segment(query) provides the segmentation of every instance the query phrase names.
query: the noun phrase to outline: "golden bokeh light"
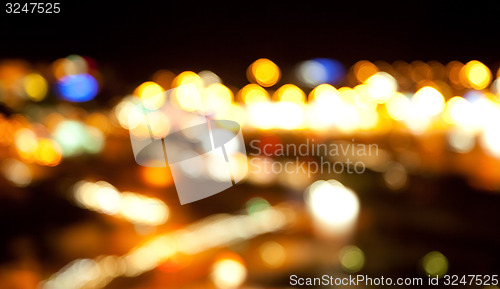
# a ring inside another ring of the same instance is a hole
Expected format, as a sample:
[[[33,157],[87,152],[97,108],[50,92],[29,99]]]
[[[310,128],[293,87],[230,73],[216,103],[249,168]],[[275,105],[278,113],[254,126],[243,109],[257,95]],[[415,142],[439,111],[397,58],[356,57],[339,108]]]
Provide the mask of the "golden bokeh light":
[[[24,89],[26,93],[30,99],[37,102],[41,101],[45,98],[48,91],[48,83],[40,74],[36,73],[32,73],[24,77],[23,83]]]
[[[247,105],[259,102],[262,102],[269,101],[270,97],[268,92],[262,87],[256,84],[249,84],[245,86],[238,92],[238,97]]]
[[[278,101],[288,102],[295,103],[304,103],[306,97],[304,92],[298,87],[292,84],[285,84],[278,89],[273,96],[274,99]]]
[[[368,78],[377,73],[379,70],[376,65],[368,61],[364,60],[363,60],[356,63],[353,68],[354,70],[354,74],[357,80],[361,83],[365,82]]]
[[[434,88],[429,86],[425,86],[417,91],[414,95],[412,99],[413,107],[417,112],[423,116],[431,117],[439,114],[443,110],[445,102],[443,95],[439,91]]]
[[[26,128],[22,128],[16,132],[14,138],[14,142],[16,146],[16,149],[20,157],[26,161],[30,162],[34,161],[34,154],[38,144],[38,140],[36,134],[31,130]]]
[[[472,108],[471,103],[462,97],[456,96],[447,101],[446,106],[443,112],[442,116],[445,121],[449,124],[466,126],[471,124]]]
[[[411,108],[411,102],[409,98],[404,95],[400,93],[395,93],[389,100],[389,101],[385,103],[386,108],[389,114],[389,115],[393,120],[400,121],[404,120],[407,116],[409,111]]]
[[[367,85],[370,96],[374,98],[378,103],[383,103],[387,102],[390,98],[396,91],[398,87],[397,83],[394,77],[387,73],[383,72],[379,72],[366,79],[365,84]]]
[[[34,153],[37,163],[48,166],[55,166],[60,163],[62,156],[62,152],[60,147],[57,142],[49,139],[41,139],[38,143],[36,149]]]
[[[203,107],[206,112],[222,112],[227,111],[233,101],[234,96],[231,90],[226,86],[222,84],[218,83],[213,83],[208,86],[204,91],[203,103]]]
[[[203,103],[202,99],[204,91],[204,83],[201,77],[195,73],[191,71],[185,71],[178,75],[174,80],[172,86],[177,88],[173,91],[175,96],[173,99],[175,104],[176,104],[186,111],[194,111],[199,110],[203,108]]]
[[[247,77],[251,82],[255,82],[262,86],[267,87],[273,86],[280,80],[281,74],[279,67],[275,63],[270,60],[265,58],[261,58],[252,63],[249,68],[247,72]]]
[[[140,166],[140,176],[142,181],[147,184],[154,187],[167,187],[172,185],[173,181],[169,167],[150,167]]]
[[[319,85],[313,89],[309,95],[309,102],[314,102],[322,104],[332,104],[336,103],[341,100],[340,99],[340,94],[336,88],[331,85],[327,84],[321,84]]]
[[[473,88],[479,90],[486,88],[490,84],[492,80],[492,76],[491,72],[488,67],[479,61],[473,60],[464,65],[460,72],[460,80],[464,86]]]
[[[165,100],[165,96],[163,88],[159,85],[153,82],[149,81],[140,85],[136,90],[135,95],[139,96],[141,100],[143,105],[148,109],[152,110],[156,110],[160,108],[163,104]]]
[[[221,258],[215,262],[212,268],[211,278],[215,285],[220,289],[229,289],[238,288],[245,280],[247,276],[247,270],[240,257],[232,253],[233,256]]]
[[[277,268],[282,267],[286,260],[286,252],[283,246],[277,242],[273,241],[268,241],[264,243],[259,247],[259,253],[262,260],[268,267],[273,268]]]

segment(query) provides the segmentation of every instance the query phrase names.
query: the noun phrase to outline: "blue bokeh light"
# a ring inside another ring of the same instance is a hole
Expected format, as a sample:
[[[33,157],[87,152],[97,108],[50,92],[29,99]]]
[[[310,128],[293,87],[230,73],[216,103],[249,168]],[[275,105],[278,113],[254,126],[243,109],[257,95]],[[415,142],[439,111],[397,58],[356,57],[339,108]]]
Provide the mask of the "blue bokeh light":
[[[57,86],[57,90],[61,98],[68,101],[73,102],[84,102],[92,100],[96,96],[98,92],[98,82],[94,77],[86,73],[81,74],[73,75],[68,75],[63,77],[58,81]]]
[[[302,62],[299,66],[297,70],[299,80],[304,84],[308,86],[313,87],[320,84],[326,83],[335,85],[340,83],[344,80],[346,73],[344,66],[338,61],[333,59],[325,58],[317,58]]]

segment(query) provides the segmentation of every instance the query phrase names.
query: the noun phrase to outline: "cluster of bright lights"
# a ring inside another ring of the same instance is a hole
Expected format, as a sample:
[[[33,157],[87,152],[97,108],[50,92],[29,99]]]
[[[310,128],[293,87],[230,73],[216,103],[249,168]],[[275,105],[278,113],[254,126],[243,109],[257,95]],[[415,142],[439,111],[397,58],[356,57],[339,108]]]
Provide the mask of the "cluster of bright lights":
[[[156,82],[147,82],[136,88],[135,97],[124,98],[115,108],[115,114],[121,126],[127,129],[134,128],[138,135],[147,135],[152,132],[155,137],[161,137],[167,134],[176,123],[186,119],[180,118],[174,120],[164,114],[160,117],[154,113],[167,103],[187,112],[196,112],[200,115],[234,120],[249,129],[268,130],[276,129],[295,130],[331,131],[348,134],[360,131],[375,133],[386,130],[389,122],[397,123],[410,133],[419,135],[447,126],[450,132],[448,139],[451,148],[461,153],[470,151],[478,137],[483,148],[494,156],[500,156],[500,150],[496,149],[500,139],[500,133],[493,124],[500,113],[499,88],[500,81],[496,80],[488,90],[493,78],[490,69],[476,59],[465,64],[455,61],[450,62],[446,67],[436,62],[415,62],[411,63],[397,62],[392,66],[383,63],[378,66],[368,61],[360,61],[353,66],[351,73],[359,84],[352,87],[335,87],[331,85],[346,76],[339,62],[329,59],[315,59],[299,63],[296,71],[298,82],[304,86],[313,88],[308,94],[298,86],[288,83],[280,85],[281,71],[275,63],[268,59],[259,59],[250,65],[246,73],[251,83],[236,91],[229,89],[214,72],[207,71],[197,73],[186,71],[176,76],[170,75],[171,82],[163,85],[173,89],[170,98]],[[417,83],[417,92],[406,91],[407,84],[400,85],[399,76],[405,71],[409,73],[410,80]],[[448,76],[449,85],[441,81],[432,82],[434,78],[439,77],[439,70]],[[451,87],[467,91],[463,96],[450,97]],[[150,130],[139,120],[145,112],[150,122]],[[272,91],[267,87],[276,87]]]
[[[167,221],[169,214],[169,210],[166,204],[159,199],[147,197],[142,195],[130,192],[120,192],[114,187],[108,183],[103,181],[96,182],[80,181],[73,187],[73,195],[78,205],[88,209],[110,215],[114,215],[122,217],[131,223],[143,225],[156,226],[163,224]]]
[[[276,206],[260,210],[251,215],[215,215],[199,221],[183,229],[158,236],[144,244],[133,249],[128,253],[122,256],[101,256],[95,259],[79,259],[69,264],[42,283],[40,287],[44,289],[70,289],[91,288],[95,289],[104,287],[115,278],[122,276],[133,277],[153,269],[157,266],[180,253],[188,255],[193,255],[214,248],[227,246],[236,242],[246,240],[264,234],[281,230],[293,219],[289,214],[294,214],[288,206]],[[212,272],[212,279],[218,288],[235,288],[245,280],[247,269],[241,260],[234,255],[219,258],[214,264]]]
[[[23,161],[30,163],[36,162],[35,163],[46,166],[55,166],[61,161],[62,155],[62,151],[60,145],[54,140],[47,138],[39,138],[32,129],[22,128],[17,131],[14,137],[14,143],[18,154]]]

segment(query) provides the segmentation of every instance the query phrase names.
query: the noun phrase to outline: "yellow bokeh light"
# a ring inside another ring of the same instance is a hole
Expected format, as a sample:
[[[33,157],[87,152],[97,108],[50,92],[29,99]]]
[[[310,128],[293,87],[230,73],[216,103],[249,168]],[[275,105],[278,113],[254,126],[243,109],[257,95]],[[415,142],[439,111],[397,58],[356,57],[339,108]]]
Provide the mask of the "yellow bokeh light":
[[[147,115],[147,119],[149,126],[149,128],[154,138],[160,139],[164,137],[169,133],[171,126],[169,118],[162,112],[160,111],[152,111],[154,112],[149,112]]]
[[[377,67],[372,63],[368,61],[364,60],[363,60],[356,63],[353,68],[354,70],[354,74],[356,78],[360,83],[364,82],[370,77],[375,74],[379,71]]]
[[[363,251],[359,248],[355,246],[350,245],[342,248],[339,253],[339,260],[341,265],[343,269],[349,273],[353,273],[357,272],[363,268],[365,261],[365,257]]]
[[[16,132],[14,137],[15,141],[16,149],[20,157],[27,161],[31,162],[35,160],[33,156],[37,147],[38,142],[37,137],[32,130],[26,128],[22,128]]]
[[[159,109],[163,104],[165,100],[165,95],[162,87],[154,82],[149,81],[140,85],[136,90],[136,95],[139,96],[143,104],[147,109],[154,110]]]
[[[445,109],[442,115],[444,120],[449,124],[466,125],[470,124],[470,119],[472,108],[470,103],[466,99],[456,96],[447,101]]]
[[[282,86],[274,93],[274,98],[279,101],[297,103],[304,103],[305,101],[305,93],[298,87],[292,84],[286,84]]]
[[[254,84],[249,84],[245,86],[239,91],[238,95],[243,102],[248,105],[253,103],[269,101],[269,95],[267,91],[265,89],[258,85]]]
[[[328,104],[334,102],[340,101],[340,94],[336,88],[331,85],[327,84],[322,84],[314,88],[309,95],[309,102],[314,102],[324,104]]]
[[[269,87],[274,85],[280,80],[281,74],[279,67],[275,63],[270,60],[265,58],[262,58],[257,60],[250,66],[248,70],[247,75],[250,81],[255,81],[260,85],[265,87]]]
[[[432,87],[427,86],[418,90],[414,95],[412,99],[413,103],[417,113],[423,116],[430,117],[437,115],[442,112],[445,103],[443,95],[439,91]]]
[[[460,72],[461,73],[460,78],[462,82],[466,82],[466,86],[479,90],[486,88],[491,82],[492,76],[491,72],[488,67],[479,61],[475,60],[469,62],[464,66],[462,68]]]
[[[365,83],[367,85],[370,96],[374,98],[378,103],[383,103],[387,102],[390,98],[396,91],[398,87],[396,80],[390,74],[383,72],[378,72],[367,79]]]
[[[35,155],[36,161],[40,164],[48,166],[55,166],[60,163],[62,156],[62,152],[60,147],[55,141],[48,139],[41,139],[38,143],[37,147],[35,151]]]
[[[441,253],[437,251],[433,251],[425,255],[422,260],[422,264],[423,268],[427,275],[434,277],[438,276],[441,277],[448,271],[448,261],[446,257]]]
[[[182,85],[193,84],[202,88],[204,84],[202,78],[197,74],[191,71],[185,71],[180,74],[173,80],[172,87],[177,87]]]
[[[9,158],[4,160],[0,164],[0,169],[4,177],[16,186],[19,187],[26,187],[31,183],[33,179],[33,175],[29,167],[24,163],[18,160]]]
[[[395,93],[388,102],[385,103],[386,108],[389,114],[389,115],[393,120],[400,121],[404,120],[407,116],[410,109],[411,103],[410,99],[404,95],[400,93]]]
[[[35,73],[31,73],[25,77],[23,83],[24,89],[26,93],[30,99],[37,102],[43,100],[45,97],[47,93],[48,89],[48,84],[46,80],[39,74]]]
[[[169,167],[148,167],[140,166],[140,177],[145,183],[154,187],[167,187],[173,184],[173,181]]]
[[[281,267],[285,263],[286,257],[286,252],[283,246],[276,242],[272,241],[268,241],[261,245],[259,249],[259,253],[261,258],[268,267],[275,268]]]
[[[207,111],[216,111],[218,112],[227,110],[233,101],[233,94],[231,90],[223,84],[217,83],[213,83],[206,88],[204,92],[204,109]]]
[[[195,73],[191,71],[186,71],[179,74],[173,81],[173,85],[171,86],[176,87],[174,93],[175,97],[173,98],[176,102],[183,110],[188,111],[194,111],[199,110],[203,108],[202,98],[204,87],[204,83],[201,77]]]
[[[239,258],[224,258],[219,260],[214,263],[212,270],[211,276],[212,280],[217,287],[221,289],[228,289],[237,288],[245,281],[247,274],[247,269]]]

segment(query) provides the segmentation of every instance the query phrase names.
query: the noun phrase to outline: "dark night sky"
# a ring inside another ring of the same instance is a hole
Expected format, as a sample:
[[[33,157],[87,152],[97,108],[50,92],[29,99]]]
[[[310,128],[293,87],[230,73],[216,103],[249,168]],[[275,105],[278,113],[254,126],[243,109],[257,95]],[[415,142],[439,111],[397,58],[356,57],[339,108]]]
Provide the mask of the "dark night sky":
[[[391,2],[373,1],[369,5],[352,1],[332,1],[327,5],[319,2],[303,1],[293,3],[241,2],[223,3],[211,1],[200,2],[180,1],[173,2],[165,1],[157,3],[144,1],[105,3],[93,4],[87,1],[69,1],[61,3],[62,13],[57,15],[6,15],[3,8],[0,20],[0,58],[23,58],[35,61],[49,61],[72,54],[90,55],[100,63],[111,66],[125,79],[145,79],[156,69],[191,70],[211,69],[237,86],[244,77],[244,70],[254,60],[260,57],[268,57],[285,69],[301,60],[313,57],[330,57],[338,59],[350,66],[359,59],[394,61],[399,60],[436,60],[447,62],[454,59],[464,61],[478,59],[496,68],[500,60],[500,38],[498,31],[499,6],[493,7],[477,1],[462,3],[447,1],[437,3],[418,1],[397,1]]]

